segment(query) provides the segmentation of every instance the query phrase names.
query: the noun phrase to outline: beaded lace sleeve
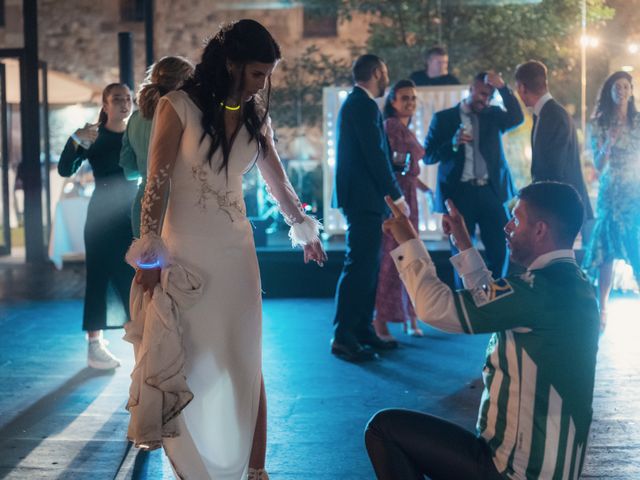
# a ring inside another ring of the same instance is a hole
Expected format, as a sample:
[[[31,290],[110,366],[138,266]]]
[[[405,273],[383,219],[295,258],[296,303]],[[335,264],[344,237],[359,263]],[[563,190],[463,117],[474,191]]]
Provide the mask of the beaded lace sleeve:
[[[267,139],[267,150],[259,156],[257,164],[261,174],[265,181],[269,195],[273,198],[290,229],[289,234],[293,246],[302,246],[319,241],[319,235],[322,225],[316,218],[305,214],[299,199],[288,178],[276,150],[270,118],[265,125],[265,135]]]
[[[126,256],[127,262],[134,267],[143,268],[160,268],[170,263],[168,252],[161,238],[162,222],[165,210],[165,202],[170,186],[170,180],[178,153],[183,130],[182,124],[178,115],[171,104],[166,98],[162,98],[157,107],[151,134],[148,160],[147,183],[141,205],[141,219],[140,238],[134,240]]]

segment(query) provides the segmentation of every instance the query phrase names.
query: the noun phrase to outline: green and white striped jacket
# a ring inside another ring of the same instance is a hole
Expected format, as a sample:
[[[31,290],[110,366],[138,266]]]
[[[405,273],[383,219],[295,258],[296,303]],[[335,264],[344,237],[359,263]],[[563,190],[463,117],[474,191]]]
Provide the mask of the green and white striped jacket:
[[[483,373],[484,387],[476,430],[492,449],[495,466],[507,479],[578,479],[582,469],[592,415],[592,404],[599,326],[599,316],[594,290],[576,263],[572,250],[557,250],[537,258],[524,274],[493,280],[477,250],[470,249],[450,259],[463,280],[466,289],[455,293],[437,278],[434,266],[422,242],[417,239],[401,244],[392,254],[419,318],[435,327],[449,332],[473,334],[494,332],[489,343]]]

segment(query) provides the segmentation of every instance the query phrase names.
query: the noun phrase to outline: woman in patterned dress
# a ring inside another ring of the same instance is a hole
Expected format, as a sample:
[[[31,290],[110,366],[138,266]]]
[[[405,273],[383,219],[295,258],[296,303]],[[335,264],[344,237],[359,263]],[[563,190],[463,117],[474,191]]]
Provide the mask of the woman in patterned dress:
[[[632,76],[626,72],[618,71],[611,75],[602,86],[593,118],[592,129],[592,142],[595,166],[600,173],[600,185],[597,203],[596,221],[583,265],[598,282],[601,317],[601,329],[605,328],[607,316],[607,303],[612,284],[613,264],[615,259],[623,260],[632,267],[636,281],[640,280],[640,119],[634,103]]]
[[[385,129],[393,155],[397,179],[410,210],[410,219],[417,231],[418,227],[418,214],[417,189],[429,191],[428,187],[422,183],[418,176],[420,172],[419,161],[424,157],[425,151],[409,127],[412,117],[416,111],[416,101],[417,95],[415,84],[410,80],[399,80],[390,90],[384,105]],[[385,340],[393,340],[387,326],[387,322],[402,322],[406,332],[413,336],[422,336],[424,332],[417,326],[417,318],[406,291],[403,287],[392,259],[389,253],[398,245],[390,234],[385,234],[383,238],[381,264],[376,295],[376,312],[374,322],[374,327],[379,337]],[[400,164],[406,160],[406,154],[410,154],[410,160],[404,165]]]

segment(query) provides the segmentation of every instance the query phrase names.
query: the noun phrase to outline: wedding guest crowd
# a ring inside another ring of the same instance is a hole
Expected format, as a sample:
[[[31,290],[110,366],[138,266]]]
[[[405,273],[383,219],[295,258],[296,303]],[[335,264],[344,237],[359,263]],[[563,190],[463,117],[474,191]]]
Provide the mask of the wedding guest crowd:
[[[568,113],[549,93],[546,65],[533,59],[517,66],[514,77],[519,100],[533,112],[531,183],[517,193],[503,146],[502,135],[524,123],[524,112],[502,75],[491,70],[479,72],[469,82],[468,96],[452,107],[434,113],[425,139],[418,139],[411,126],[417,110],[418,87],[461,84],[449,71],[447,49],[439,45],[426,51],[424,68],[390,87],[381,112],[377,103],[391,82],[385,60],[373,54],[360,55],[352,65],[353,88],[338,112],[333,204],[346,217],[346,253],[337,285],[331,354],[348,362],[371,362],[399,346],[388,325],[399,322],[410,336],[424,337],[419,321],[447,332],[469,334],[492,333],[483,372],[484,388],[475,435],[445,420],[422,413],[391,409],[377,413],[366,427],[366,447],[379,479],[518,478],[578,478],[583,466],[590,423],[598,333],[606,323],[614,259],[626,260],[640,281],[640,119],[634,104],[632,76],[624,72],[613,73],[602,86],[592,122],[595,165],[601,174],[596,221],[582,267],[598,281],[598,299],[586,274],[577,265],[572,246],[585,221],[594,217],[582,172],[576,127]],[[150,67],[137,95],[138,110],[132,114],[131,90],[120,83],[104,88],[99,122],[76,130],[64,148],[58,167],[61,176],[72,176],[85,159],[92,165],[96,186],[88,210],[85,231],[87,281],[82,325],[88,336],[88,366],[109,370],[121,365],[101,337],[104,329],[121,327],[129,318],[129,294],[132,284],[149,297],[166,287],[167,268],[179,267],[186,278],[196,278],[188,268],[197,265],[210,283],[201,288],[202,300],[185,315],[186,381],[196,397],[176,419],[189,435],[165,440],[175,469],[197,478],[213,475],[266,480],[266,394],[262,376],[260,279],[252,233],[242,201],[242,175],[255,162],[289,225],[293,244],[304,247],[304,260],[322,264],[327,258],[319,238],[321,223],[305,214],[278,158],[269,111],[271,76],[282,56],[278,43],[258,21],[244,20],[226,25],[208,42],[197,67],[183,57],[165,57]],[[442,214],[458,291],[443,284],[419,235],[418,192],[432,193],[420,176],[420,163],[438,166],[434,209]],[[224,441],[213,420],[232,411],[244,414],[225,420],[240,439],[227,458],[216,458],[210,445]],[[121,318],[110,324],[109,285],[116,293]],[[215,382],[217,373],[232,379],[230,385]],[[484,248],[484,260],[477,249],[477,229]],[[523,272],[507,274],[509,261]],[[503,106],[491,103],[497,91]]]

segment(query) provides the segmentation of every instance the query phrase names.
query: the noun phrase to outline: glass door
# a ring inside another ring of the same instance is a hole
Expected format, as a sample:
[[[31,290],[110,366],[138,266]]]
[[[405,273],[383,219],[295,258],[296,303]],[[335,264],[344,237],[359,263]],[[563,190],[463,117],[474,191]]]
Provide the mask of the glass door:
[[[43,224],[44,241],[45,248],[48,248],[50,236],[52,215],[51,214],[51,200],[50,185],[51,163],[49,115],[48,84],[48,70],[46,62],[39,61],[40,107],[41,155],[42,200]]]
[[[9,204],[9,182],[8,178],[9,170],[8,137],[8,129],[7,112],[8,105],[6,95],[6,71],[4,63],[0,63],[0,255],[7,255],[11,253],[10,207]]]

